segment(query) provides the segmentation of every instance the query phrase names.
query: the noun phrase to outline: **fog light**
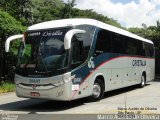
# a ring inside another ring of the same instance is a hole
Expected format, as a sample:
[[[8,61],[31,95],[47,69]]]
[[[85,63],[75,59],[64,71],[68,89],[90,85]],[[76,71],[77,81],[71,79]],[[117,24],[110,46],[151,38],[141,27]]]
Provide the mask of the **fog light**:
[[[63,91],[59,91],[61,92],[56,93],[56,97],[60,97],[63,93]]]

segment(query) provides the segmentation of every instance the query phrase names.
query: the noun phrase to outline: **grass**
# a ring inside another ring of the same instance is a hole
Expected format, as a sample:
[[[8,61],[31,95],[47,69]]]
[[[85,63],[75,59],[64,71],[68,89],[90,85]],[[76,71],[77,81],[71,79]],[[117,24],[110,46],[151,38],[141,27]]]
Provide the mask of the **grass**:
[[[12,83],[3,83],[0,87],[0,94],[3,93],[11,92],[15,91],[15,85]]]

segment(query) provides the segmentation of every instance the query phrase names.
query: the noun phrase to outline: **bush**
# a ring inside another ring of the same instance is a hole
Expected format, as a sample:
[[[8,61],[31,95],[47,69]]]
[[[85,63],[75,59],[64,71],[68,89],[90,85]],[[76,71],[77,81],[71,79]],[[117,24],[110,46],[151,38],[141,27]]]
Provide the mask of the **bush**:
[[[11,92],[15,91],[15,85],[12,83],[3,83],[0,87],[0,93],[4,93]]]

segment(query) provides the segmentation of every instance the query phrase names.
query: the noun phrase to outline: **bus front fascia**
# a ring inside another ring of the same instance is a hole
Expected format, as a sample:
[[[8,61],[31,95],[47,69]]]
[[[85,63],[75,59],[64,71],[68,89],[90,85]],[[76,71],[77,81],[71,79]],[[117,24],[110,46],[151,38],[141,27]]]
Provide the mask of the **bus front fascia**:
[[[18,35],[14,35],[8,38],[5,43],[5,52],[9,52],[10,44],[11,41],[19,39],[22,39],[23,43],[24,41],[24,35],[22,34]]]

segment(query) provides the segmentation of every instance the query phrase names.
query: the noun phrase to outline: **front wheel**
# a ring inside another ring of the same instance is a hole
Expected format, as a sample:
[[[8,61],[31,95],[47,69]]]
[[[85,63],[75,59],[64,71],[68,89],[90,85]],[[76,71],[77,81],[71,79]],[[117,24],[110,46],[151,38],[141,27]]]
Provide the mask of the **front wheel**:
[[[90,101],[97,101],[101,99],[102,99],[102,98],[104,94],[104,86],[103,82],[99,79],[97,79],[94,84],[93,86],[92,93],[92,94],[89,98]]]

